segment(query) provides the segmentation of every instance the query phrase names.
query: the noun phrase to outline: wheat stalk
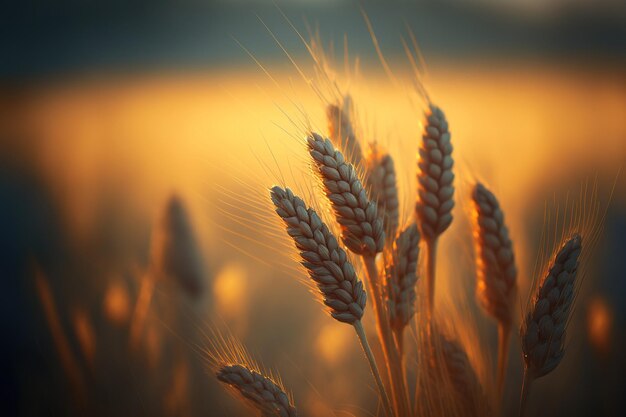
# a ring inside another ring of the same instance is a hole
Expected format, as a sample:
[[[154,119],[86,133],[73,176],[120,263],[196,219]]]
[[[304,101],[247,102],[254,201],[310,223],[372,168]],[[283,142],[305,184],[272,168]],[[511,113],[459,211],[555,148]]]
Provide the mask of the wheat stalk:
[[[345,161],[343,154],[335,148],[329,139],[325,139],[316,133],[312,133],[306,138],[310,153],[313,158],[323,182],[325,192],[331,203],[342,232],[341,237],[345,245],[354,253],[372,257],[383,250],[385,237],[382,221],[378,218],[377,207],[369,198],[353,166]]]
[[[324,186],[324,191],[331,203],[337,220],[342,230],[342,241],[353,252],[362,256],[371,290],[373,302],[372,304],[382,348],[396,408],[401,415],[407,415],[410,405],[404,384],[401,366],[401,359],[395,346],[384,302],[382,298],[382,285],[375,262],[375,256],[385,248],[385,236],[382,221],[379,217],[376,204],[370,200],[353,165],[346,161],[342,153],[334,147],[331,141],[312,132],[307,138],[308,147]]]
[[[417,280],[417,266],[419,251],[419,241],[420,237],[417,226],[413,223],[400,232],[393,243],[385,267],[387,296],[390,323],[396,335],[397,345],[402,353],[403,348],[402,336],[404,329],[413,317],[415,313],[416,292],[415,287]]]
[[[520,406],[520,416],[524,413],[532,381],[553,371],[560,363],[564,355],[564,344],[565,334],[576,292],[577,287],[575,282],[582,248],[582,237],[578,234],[574,234],[571,238],[567,239],[555,255],[549,266],[546,276],[537,287],[532,299],[530,308],[521,327],[521,339],[525,365],[525,373]]]
[[[517,272],[514,253],[508,231],[504,221],[504,215],[494,194],[478,182],[474,188],[472,195],[475,211],[475,217],[474,238],[477,250],[477,278],[476,293],[481,305],[486,312],[498,321],[499,342],[498,347],[498,371],[497,383],[500,393],[503,388],[508,352],[511,325],[515,302]]]
[[[151,245],[151,268],[153,273],[167,277],[177,282],[187,295],[197,298],[204,292],[204,274],[201,254],[189,215],[181,198],[173,194],[168,200],[160,222],[154,230]]]
[[[377,144],[372,143],[365,164],[367,172],[367,184],[371,199],[377,203],[378,213],[382,217],[385,234],[388,240],[394,239],[399,222],[399,203],[398,190],[396,180],[396,173],[393,158]]]
[[[425,114],[424,130],[419,150],[418,171],[417,177],[418,187],[418,196],[416,206],[416,214],[420,230],[427,246],[427,270],[428,308],[431,315],[434,307],[436,251],[438,238],[450,225],[452,221],[452,216],[451,212],[454,205],[453,195],[454,191],[453,183],[454,175],[452,171],[453,161],[451,156],[452,148],[450,141],[450,134],[445,116],[439,107],[430,104],[429,109]]]
[[[355,166],[360,166],[363,158],[363,154],[358,140],[356,136],[351,118],[352,108],[352,101],[349,96],[345,96],[341,102],[337,104],[329,104],[326,109],[326,114],[329,136],[339,147],[346,155],[349,155]]]
[[[375,255],[383,250],[385,243],[385,235],[382,222],[378,215],[377,206],[369,198],[353,165],[346,161],[342,153],[335,148],[329,139],[325,139],[312,132],[307,138],[308,147],[324,186],[324,190],[332,205],[337,221],[341,227],[343,243],[353,252],[362,255],[372,294],[374,314],[376,318],[378,332],[382,347],[395,405],[399,413],[405,414],[410,406],[408,398],[405,394],[401,369],[401,360],[395,347],[382,296],[381,284],[375,262]]]
[[[232,388],[237,392],[255,408],[261,412],[264,417],[293,417],[297,416],[297,410],[283,389],[269,377],[265,376],[258,372],[240,364],[222,366],[216,373],[217,379]]]
[[[323,297],[324,304],[330,309],[331,316],[339,321],[353,325],[366,355],[377,384],[388,417],[393,417],[393,411],[387,395],[375,360],[362,325],[361,321],[366,303],[366,293],[351,264],[347,258],[347,254],[339,245],[336,239],[312,208],[307,208],[303,200],[293,194],[289,189],[283,189],[276,186],[271,189],[271,198],[276,208],[276,212],[283,220],[287,228],[287,232],[293,239],[302,259],[302,264],[307,270],[311,279],[315,282]]]

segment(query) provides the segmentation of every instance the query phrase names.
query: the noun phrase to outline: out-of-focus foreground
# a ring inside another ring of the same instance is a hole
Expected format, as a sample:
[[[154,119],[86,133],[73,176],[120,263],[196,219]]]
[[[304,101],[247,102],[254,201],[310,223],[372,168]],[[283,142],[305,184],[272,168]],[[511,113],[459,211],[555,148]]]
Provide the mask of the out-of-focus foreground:
[[[3,41],[15,64],[4,64],[0,110],[0,306],[3,415],[234,415],[247,412],[224,393],[208,369],[203,351],[214,327],[226,327],[268,366],[279,370],[304,415],[366,415],[376,407],[375,389],[356,339],[325,315],[297,278],[303,275],[275,236],[248,227],[252,209],[271,214],[271,203],[250,195],[251,188],[266,196],[269,186],[286,178],[297,183],[307,182],[307,155],[297,123],[306,117],[312,127],[325,133],[325,104],[302,78],[254,14],[256,10],[307,75],[313,78],[311,61],[297,35],[275,7],[244,2],[236,6],[214,3],[207,6],[189,5],[175,11],[160,5],[153,14],[135,9],[127,15],[114,5],[98,20],[95,13],[65,9],[56,20],[48,6],[33,21],[32,37],[15,28],[15,42]],[[400,190],[413,197],[421,110],[407,93],[412,81],[400,39],[404,19],[415,32],[428,62],[427,88],[445,110],[454,139],[457,180],[455,222],[440,244],[440,305],[468,309],[457,313],[475,325],[483,347],[495,355],[496,333],[479,311],[473,296],[475,278],[469,217],[471,185],[478,179],[497,191],[515,246],[522,304],[528,295],[547,206],[561,205],[589,179],[606,203],[617,174],[626,161],[626,101],[624,8],[609,2],[582,20],[583,12],[567,7],[545,10],[539,7],[499,10],[486,1],[475,7],[464,4],[365,6],[396,80],[390,79],[381,66],[358,8],[350,3],[287,6],[283,9],[303,34],[307,29],[300,16],[320,25],[320,37],[336,60],[337,78],[353,97],[364,141],[379,140],[396,156]],[[618,177],[601,239],[593,254],[573,319],[566,357],[557,371],[537,383],[529,409],[536,416],[622,415],[624,375],[626,272],[626,179]],[[506,416],[515,414],[523,365],[517,336],[514,331],[504,398]],[[117,35],[88,29],[92,19],[101,30],[109,18],[123,29]],[[79,40],[84,30],[86,42],[103,49],[102,60]],[[401,201],[401,212],[410,218],[415,200]],[[230,35],[239,40],[264,66],[260,69]],[[45,38],[52,21],[60,27],[58,37]],[[347,36],[349,75],[344,70],[344,32]],[[134,26],[145,14],[147,36]],[[201,30],[202,15],[212,24]]]

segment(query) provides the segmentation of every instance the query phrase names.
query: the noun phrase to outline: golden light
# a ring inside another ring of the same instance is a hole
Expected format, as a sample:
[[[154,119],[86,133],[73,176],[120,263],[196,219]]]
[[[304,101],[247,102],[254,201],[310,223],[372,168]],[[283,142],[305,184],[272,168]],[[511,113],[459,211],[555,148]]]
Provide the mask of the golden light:
[[[246,270],[241,264],[226,264],[220,271],[214,281],[213,290],[219,313],[226,318],[235,318],[240,317],[246,312],[246,305],[248,282],[248,275]]]
[[[188,403],[189,367],[185,360],[181,360],[174,368],[172,371],[172,378],[169,390],[163,400],[165,408],[170,414],[175,415],[188,414]]]
[[[130,313],[130,301],[127,288],[121,282],[112,282],[107,289],[106,292],[103,303],[104,312],[109,321],[115,324],[120,325],[127,323]]]
[[[337,364],[342,362],[351,351],[348,349],[351,336],[354,336],[349,332],[345,332],[345,325],[334,321],[330,321],[321,328],[316,338],[315,345],[317,354],[326,361],[332,364]]]
[[[612,335],[613,319],[613,314],[607,301],[602,296],[596,296],[589,304],[587,312],[587,329],[589,341],[597,352],[601,355],[606,355],[610,352]]]
[[[318,394],[314,393],[310,393],[308,399],[306,406],[307,411],[307,415],[310,415],[312,417],[325,417],[329,415],[337,415],[335,412],[323,398],[320,398]]]

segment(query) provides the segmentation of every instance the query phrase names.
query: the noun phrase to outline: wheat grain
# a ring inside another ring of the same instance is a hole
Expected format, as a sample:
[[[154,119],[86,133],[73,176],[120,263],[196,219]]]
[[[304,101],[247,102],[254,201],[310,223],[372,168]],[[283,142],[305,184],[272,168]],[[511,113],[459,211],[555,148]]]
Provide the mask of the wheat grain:
[[[271,189],[271,198],[276,208],[276,212],[286,224],[288,233],[293,239],[302,259],[302,264],[307,270],[311,278],[316,284],[323,296],[325,305],[329,307],[331,316],[339,321],[352,324],[361,319],[366,303],[366,293],[352,266],[347,257],[346,253],[338,244],[336,239],[314,210],[306,207],[305,203],[289,189],[283,189],[276,186]]]
[[[416,225],[413,223],[399,233],[394,242],[387,260],[386,269],[387,298],[389,305],[389,317],[392,328],[397,332],[401,332],[413,317],[415,313],[415,306],[416,294],[415,285],[417,281],[417,264],[419,252],[419,242],[420,236]]]
[[[291,402],[288,396],[282,388],[270,378],[254,370],[249,369],[245,366],[238,364],[222,366],[216,373],[217,378],[243,396],[246,401],[267,417],[293,417],[297,416],[297,411],[295,407]]]
[[[385,234],[390,241],[396,234],[399,222],[399,201],[396,174],[393,158],[386,152],[382,150],[378,144],[375,143],[370,145],[370,150],[365,164],[367,173],[367,184],[371,199],[377,203],[378,213],[382,217]]]
[[[578,261],[582,248],[582,240],[580,235],[576,234],[564,243],[553,259],[546,276],[537,288],[531,302],[531,307],[526,316],[521,330],[522,346],[526,366],[533,378],[538,378],[547,374],[556,368],[564,356],[564,336],[575,294],[576,285],[575,280],[578,267]]]
[[[450,142],[450,134],[445,116],[439,107],[431,104],[428,111],[425,115],[426,121],[419,151],[418,172],[418,200],[416,206],[416,213],[419,220],[419,225],[422,235],[426,238],[431,240],[435,239],[449,227],[452,221],[451,211],[454,206],[453,196],[454,192],[453,182],[454,176],[453,172],[452,146]]]
[[[315,133],[311,133],[307,138],[310,153],[313,158],[323,182],[325,192],[331,203],[342,232],[341,237],[345,245],[354,253],[372,257],[383,250],[385,238],[382,222],[378,217],[376,205],[369,198],[353,166],[345,161],[342,153],[335,148],[329,139],[325,139]]]
[[[340,103],[328,105],[326,109],[326,113],[329,135],[330,138],[338,145],[340,150],[351,159],[355,166],[360,166],[363,158],[362,149],[356,136],[351,118],[352,110],[352,99],[346,95]]]

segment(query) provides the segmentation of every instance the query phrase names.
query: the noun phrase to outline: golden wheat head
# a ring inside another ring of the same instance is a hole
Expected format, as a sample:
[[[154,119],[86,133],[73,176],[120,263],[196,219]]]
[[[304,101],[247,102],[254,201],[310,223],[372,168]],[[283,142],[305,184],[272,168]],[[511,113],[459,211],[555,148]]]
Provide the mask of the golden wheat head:
[[[358,278],[352,265],[349,261],[346,253],[339,245],[336,239],[312,208],[307,208],[303,200],[293,194],[289,188],[284,189],[276,186],[271,189],[271,198],[276,208],[276,213],[283,219],[288,231],[300,253],[302,265],[306,268],[311,278],[316,284],[322,295],[325,305],[329,307],[331,316],[339,321],[352,324],[361,319],[366,303],[366,293],[361,282]]]
[[[325,192],[331,203],[342,232],[341,236],[344,243],[351,251],[357,254],[373,257],[384,248],[385,237],[382,220],[378,217],[377,206],[369,198],[353,165],[345,161],[343,154],[335,148],[329,139],[325,139],[316,133],[311,133],[307,138],[308,147],[323,183]]]

